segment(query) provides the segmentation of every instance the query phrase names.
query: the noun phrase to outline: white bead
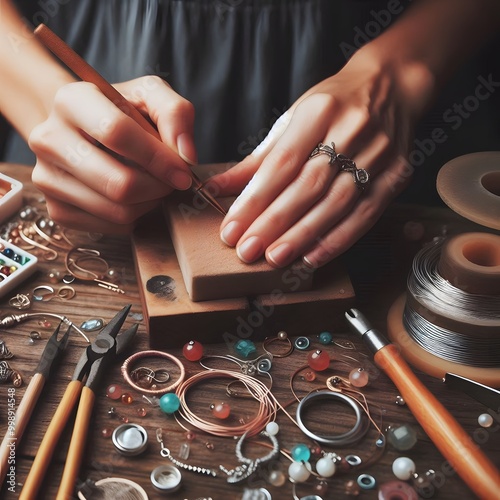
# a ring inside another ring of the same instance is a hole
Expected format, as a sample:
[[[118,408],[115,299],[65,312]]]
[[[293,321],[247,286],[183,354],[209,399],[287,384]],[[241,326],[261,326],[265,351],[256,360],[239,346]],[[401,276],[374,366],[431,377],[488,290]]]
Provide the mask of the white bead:
[[[276,422],[272,421],[274,422],[269,422],[266,426],[266,432],[271,436],[275,436],[278,434],[279,430],[279,426]]]
[[[410,458],[406,457],[400,457],[393,461],[392,470],[395,476],[399,479],[404,481],[411,478],[415,472],[416,468],[415,463]]]
[[[488,413],[482,413],[478,418],[478,423],[481,427],[486,428],[488,428],[492,426],[494,421],[492,416]]]
[[[327,478],[333,476],[336,470],[336,465],[331,458],[327,457],[323,457],[318,460],[316,464],[316,470],[318,474],[322,477]]]
[[[289,476],[291,480],[300,483],[305,482],[310,477],[311,471],[311,466],[309,462],[301,463],[303,462],[297,462],[295,461],[290,464],[288,471]]]

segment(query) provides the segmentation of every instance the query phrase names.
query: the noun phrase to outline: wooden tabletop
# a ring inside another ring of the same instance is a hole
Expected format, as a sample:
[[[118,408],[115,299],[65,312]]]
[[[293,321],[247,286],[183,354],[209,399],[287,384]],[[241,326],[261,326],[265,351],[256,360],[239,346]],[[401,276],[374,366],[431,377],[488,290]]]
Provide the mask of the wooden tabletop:
[[[181,487],[167,498],[192,500],[204,498],[221,499],[266,498],[250,491],[265,487],[275,500],[293,498],[292,485],[288,480],[280,487],[269,485],[267,478],[271,472],[280,470],[287,474],[290,461],[283,453],[274,461],[264,464],[248,480],[232,485],[218,466],[233,469],[239,464],[235,452],[237,439],[207,434],[162,412],[143,398],[141,393],[127,386],[120,373],[120,365],[126,357],[149,348],[148,335],[141,321],[141,303],[136,281],[130,243],[128,237],[104,237],[98,240],[90,235],[68,232],[79,245],[96,249],[112,270],[113,278],[125,293],[117,293],[98,286],[94,282],[77,280],[71,284],[77,294],[70,300],[33,301],[30,309],[21,312],[9,305],[9,299],[18,292],[31,295],[34,287],[45,285],[58,289],[64,284],[53,278],[65,275],[64,261],[67,250],[60,248],[54,260],[46,261],[41,251],[32,250],[39,258],[38,270],[15,290],[0,298],[1,316],[26,313],[61,313],[78,326],[88,319],[101,318],[107,322],[126,304],[133,306],[124,327],[139,323],[138,333],[127,353],[108,369],[96,398],[80,479],[96,481],[109,477],[127,478],[139,484],[152,499],[165,497],[153,488],[150,478],[152,469],[172,462],[160,455],[160,445],[156,439],[156,431],[161,427],[165,444],[177,458],[182,444],[188,443],[191,451],[185,463],[219,471],[216,478],[183,469]],[[396,404],[398,393],[391,381],[376,368],[366,347],[349,332],[346,324],[332,325],[333,343],[326,346],[319,344],[311,319],[310,351],[295,350],[288,356],[274,359],[271,371],[273,395],[294,419],[297,406],[290,388],[290,378],[293,372],[305,365],[308,352],[320,348],[329,353],[333,359],[328,370],[318,373],[314,381],[308,381],[304,370],[295,377],[293,387],[299,399],[325,385],[326,379],[333,375],[348,377],[350,371],[361,366],[370,374],[369,384],[363,389],[374,421],[384,429],[408,423],[416,430],[418,441],[412,449],[401,453],[388,443],[383,454],[372,465],[364,465],[375,456],[377,433],[373,425],[360,443],[340,448],[323,445],[323,451],[346,455],[358,455],[362,461],[361,466],[341,471],[327,481],[328,489],[321,498],[347,498],[346,483],[365,473],[374,476],[378,485],[395,479],[391,467],[397,456],[408,456],[415,462],[417,472],[422,476],[431,469],[436,471],[432,486],[437,499],[466,499],[475,497],[442,457],[405,405]],[[387,310],[398,295],[404,291],[404,282],[412,257],[426,239],[459,226],[462,222],[447,210],[409,207],[389,211],[383,219],[347,256],[358,297],[356,306],[383,332]],[[15,449],[15,486],[4,483],[0,498],[11,499],[18,497],[41,440],[86,345],[84,338],[73,333],[61,363],[46,384],[21,442]],[[10,366],[21,373],[24,383],[13,392],[10,384],[0,384],[0,433],[2,438],[7,428],[8,398],[13,396],[17,408],[36,367],[46,341],[59,322],[47,316],[41,323],[39,317],[0,330],[0,336],[14,356],[8,360]],[[442,381],[417,372],[422,381],[433,392],[496,465],[500,467],[500,419],[487,429],[480,427],[476,418],[488,409],[469,397],[446,387]],[[189,406],[199,416],[216,424],[209,406],[223,401],[231,406],[231,414],[225,424],[235,426],[254,418],[259,403],[253,399],[228,397],[226,391],[228,380],[222,378],[200,383],[189,392]],[[129,457],[118,454],[108,434],[127,419],[146,428],[149,440],[146,450],[138,456]],[[324,402],[309,408],[310,417],[317,429],[331,429],[332,434],[345,431],[353,425],[353,416],[343,404]],[[71,416],[49,468],[40,498],[55,499],[74,420]],[[281,410],[275,419],[280,426],[278,439],[281,450],[287,453],[299,442],[314,448],[314,444]],[[44,214],[43,198],[30,184],[30,167],[2,164],[0,171],[24,183],[24,204],[37,207],[40,214]],[[227,345],[204,345],[212,368],[239,368],[215,356],[236,355]],[[269,440],[261,437],[244,440],[242,455],[253,458],[267,456]],[[129,404],[105,396],[109,384],[119,384],[132,400]],[[168,352],[182,360],[188,377],[204,370],[199,364],[185,360],[179,348]],[[297,486],[296,497],[316,494],[317,479],[312,476],[307,482]],[[177,374],[173,364],[144,358],[144,366],[169,369],[174,379]],[[359,498],[378,498],[375,490],[361,490]],[[38,332],[42,339],[29,341],[31,332]],[[284,344],[274,341],[269,350],[281,349]],[[256,342],[257,355],[265,353],[261,342]],[[190,340],[190,332],[185,332],[186,342]],[[269,384],[268,377],[261,377],[262,381]]]

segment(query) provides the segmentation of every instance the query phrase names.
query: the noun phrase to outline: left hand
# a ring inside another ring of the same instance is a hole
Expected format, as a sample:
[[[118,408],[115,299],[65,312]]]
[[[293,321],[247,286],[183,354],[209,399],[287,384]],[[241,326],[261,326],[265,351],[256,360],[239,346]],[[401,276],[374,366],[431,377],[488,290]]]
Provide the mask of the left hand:
[[[365,58],[361,49],[339,73],[321,82],[304,94],[278,121],[262,144],[247,158],[225,173],[212,178],[211,185],[221,195],[236,194],[245,188],[230,209],[221,226],[221,239],[230,246],[235,246],[240,260],[250,263],[264,255],[271,266],[282,268],[302,256],[305,264],[314,268],[322,266],[345,251],[375,223],[390,202],[410,182],[412,167],[405,159],[409,148],[415,122],[426,102],[430,78],[423,68],[406,68],[405,78],[399,78],[399,65],[392,71],[372,57]],[[351,173],[341,172],[337,163],[329,165],[329,157],[323,154],[309,160],[309,156],[319,142],[329,146],[335,142],[336,151],[355,161],[356,165],[369,173],[370,183],[364,191],[358,188]]]

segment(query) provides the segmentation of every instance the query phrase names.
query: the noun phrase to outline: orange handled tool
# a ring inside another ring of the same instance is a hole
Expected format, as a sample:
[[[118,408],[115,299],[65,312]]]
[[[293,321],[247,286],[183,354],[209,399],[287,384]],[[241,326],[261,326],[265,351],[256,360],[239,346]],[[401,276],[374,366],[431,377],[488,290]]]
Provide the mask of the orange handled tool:
[[[360,335],[374,353],[374,361],[389,377],[398,389],[405,402],[416,419],[441,453],[449,462],[463,480],[478,497],[487,500],[497,498],[500,493],[500,472],[490,460],[482,452],[478,446],[454,418],[416,376],[402,357],[396,345],[392,344],[378,331],[372,328],[362,313],[355,309],[351,309],[345,315],[352,329]]]
[[[19,498],[23,500],[32,500],[37,496],[58,441],[73,409],[79,399],[78,409],[63,473],[56,500],[65,500],[72,499],[85,447],[87,434],[95,398],[95,393],[99,386],[103,374],[116,355],[121,353],[130,342],[137,331],[137,324],[130,328],[120,335],[118,334],[130,310],[130,305],[123,308],[100,332],[93,343],[86,348],[76,366],[72,380],[69,384],[42,441]]]

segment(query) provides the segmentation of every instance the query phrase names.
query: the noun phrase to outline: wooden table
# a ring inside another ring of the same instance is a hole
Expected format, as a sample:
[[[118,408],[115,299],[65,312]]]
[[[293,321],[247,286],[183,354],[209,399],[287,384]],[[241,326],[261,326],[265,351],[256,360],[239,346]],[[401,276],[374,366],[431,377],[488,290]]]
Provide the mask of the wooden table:
[[[124,477],[139,483],[152,499],[163,497],[152,486],[149,473],[158,466],[170,462],[161,456],[155,430],[162,427],[165,443],[175,456],[186,441],[186,431],[175,420],[144,400],[139,392],[127,388],[120,374],[121,359],[109,370],[96,399],[81,477],[95,481],[108,477]],[[474,498],[473,494],[453,472],[417,423],[407,407],[396,404],[398,392],[388,378],[376,369],[366,348],[349,332],[346,325],[332,325],[335,343],[326,347],[319,345],[313,327],[310,334],[313,347],[326,349],[334,358],[328,371],[319,373],[315,381],[309,382],[299,375],[295,380],[294,387],[299,397],[323,385],[327,377],[333,375],[348,376],[349,371],[361,364],[370,373],[370,383],[364,390],[374,419],[385,427],[408,423],[417,429],[418,441],[414,448],[406,452],[399,452],[389,445],[383,455],[375,464],[336,475],[328,481],[328,491],[322,498],[346,498],[345,484],[362,473],[372,474],[379,484],[395,479],[391,470],[392,463],[398,456],[407,455],[413,459],[420,475],[432,468],[436,473],[434,488],[438,499]],[[446,210],[400,208],[389,211],[382,221],[350,252],[352,276],[358,291],[358,306],[378,329],[384,330],[386,312],[395,297],[402,292],[409,263],[424,240],[441,233],[444,227],[453,230],[464,222]],[[91,282],[74,281],[76,296],[68,301],[36,302],[27,312],[52,312],[64,314],[77,325],[90,318],[102,318],[107,321],[124,305],[132,304],[132,314],[126,322],[128,326],[140,319],[141,309],[129,240],[124,237],[106,237],[96,242],[78,233],[77,238],[89,247],[98,249],[113,269],[125,294],[118,294],[102,288]],[[6,499],[17,498],[47,426],[86,344],[80,336],[73,335],[61,363],[45,388],[15,456],[16,486],[13,494],[4,483],[0,496]],[[281,469],[286,475],[290,461],[282,455],[278,461],[263,467],[248,480],[237,485],[229,484],[224,474],[211,478],[182,470],[182,485],[178,492],[170,494],[169,498],[194,500],[199,498],[240,499],[246,489],[266,488],[276,500],[292,498],[292,485],[288,481],[281,487],[270,486],[265,479],[271,470]],[[463,394],[448,389],[441,381],[419,374],[431,391],[439,398],[494,462],[500,466],[500,428],[498,419],[490,429],[482,429],[477,422],[478,415],[486,411],[485,407]],[[52,320],[49,329],[42,328],[35,319],[0,332],[0,337],[15,355],[8,363],[23,374],[24,384],[15,390],[15,401],[19,404],[48,337],[58,322]],[[204,467],[233,469],[238,463],[235,454],[236,439],[209,435],[194,429],[195,437],[190,443],[190,455],[186,462]],[[210,405],[223,400],[231,405],[230,423],[237,426],[239,418],[252,419],[257,402],[226,397],[225,392],[227,380],[215,380],[190,391],[190,401],[197,414],[211,420]],[[124,457],[116,451],[110,438],[102,434],[123,423],[108,413],[112,406],[118,415],[143,426],[149,435],[149,445],[144,453],[135,457]],[[272,370],[273,393],[282,405],[293,400],[289,385],[291,373],[306,362],[307,351],[295,350],[290,356],[274,359]],[[45,262],[40,255],[39,270],[15,291],[29,294],[36,286],[48,284],[56,288],[60,286],[49,282],[49,272],[64,274],[64,250],[60,250],[57,259]],[[72,426],[67,425],[44,484],[42,498],[55,498]],[[0,165],[2,172],[23,182],[25,203],[43,208],[43,200],[30,183],[30,167]],[[297,443],[314,444],[280,411],[276,420],[280,425],[279,440],[282,450],[289,450]],[[315,420],[333,428],[348,427],[352,417],[341,408],[317,405]],[[377,434],[372,426],[362,443],[345,449],[323,448],[341,455],[356,454],[365,460],[370,456]],[[110,400],[106,395],[106,387],[113,383],[121,384],[134,400],[131,404]],[[0,427],[2,438],[6,429],[7,385],[0,385]],[[141,325],[129,354],[148,349],[148,335]],[[253,458],[264,455],[270,451],[251,440],[244,446],[244,454]],[[184,360],[181,349],[169,351],[183,360],[189,377],[203,369],[198,364]],[[205,354],[212,355],[236,354],[225,345],[205,345]],[[297,487],[298,498],[314,493],[315,479]],[[1,315],[20,313],[8,304],[11,293],[0,300]],[[414,240],[408,232],[416,222],[425,233],[422,238]],[[42,339],[29,344],[31,331],[40,331]],[[361,491],[360,498],[377,498],[376,491]],[[142,418],[137,412],[143,407],[148,414]],[[286,407],[294,415],[296,403]],[[257,342],[258,354],[263,354],[262,344]],[[213,358],[210,366],[218,366],[217,358]],[[190,332],[185,332],[186,342],[190,339]]]

